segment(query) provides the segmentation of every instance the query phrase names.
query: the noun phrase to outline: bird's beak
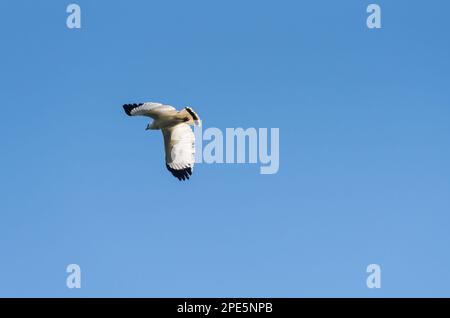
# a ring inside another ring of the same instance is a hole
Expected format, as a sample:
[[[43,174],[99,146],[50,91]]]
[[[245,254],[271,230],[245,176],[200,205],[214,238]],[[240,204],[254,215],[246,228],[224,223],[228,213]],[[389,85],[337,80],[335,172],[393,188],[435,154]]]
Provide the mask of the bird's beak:
[[[146,129],[144,130],[150,130],[150,125],[147,125]]]

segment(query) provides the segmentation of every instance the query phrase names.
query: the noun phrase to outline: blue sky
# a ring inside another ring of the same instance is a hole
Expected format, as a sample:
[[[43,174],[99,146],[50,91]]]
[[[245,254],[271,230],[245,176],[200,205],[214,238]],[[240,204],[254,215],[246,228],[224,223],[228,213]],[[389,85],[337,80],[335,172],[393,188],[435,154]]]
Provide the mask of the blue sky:
[[[82,9],[82,29],[70,31],[66,26],[66,1],[10,1],[0,2],[1,67],[0,78],[2,113],[0,117],[0,296],[78,296],[173,297],[272,296],[276,297],[331,296],[450,296],[450,168],[450,89],[450,52],[448,15],[449,1],[260,1],[76,1]],[[274,175],[259,175],[259,164],[197,164],[192,180],[181,184],[165,170],[160,132],[145,132],[146,118],[127,118],[120,106],[126,102],[159,101],[179,107],[190,105],[202,116],[204,127],[280,128],[280,170]],[[365,267],[373,262],[382,265],[382,289],[367,289]],[[82,268],[82,289],[67,289],[65,267],[74,262]],[[366,6],[373,2],[382,7],[382,30],[368,30]]]

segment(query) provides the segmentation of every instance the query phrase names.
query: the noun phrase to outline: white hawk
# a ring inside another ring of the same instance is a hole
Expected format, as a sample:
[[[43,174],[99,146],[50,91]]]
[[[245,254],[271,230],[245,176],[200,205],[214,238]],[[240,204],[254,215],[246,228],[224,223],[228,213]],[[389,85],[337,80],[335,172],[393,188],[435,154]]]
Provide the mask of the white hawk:
[[[192,175],[195,159],[195,136],[189,125],[201,125],[201,121],[198,115],[190,107],[186,107],[182,110],[178,111],[172,106],[159,103],[149,102],[144,103],[130,104],[122,105],[127,115],[132,116],[140,115],[153,118],[153,122],[147,125],[146,130],[161,130],[164,138],[165,154],[166,167],[174,176],[180,180],[186,180]]]

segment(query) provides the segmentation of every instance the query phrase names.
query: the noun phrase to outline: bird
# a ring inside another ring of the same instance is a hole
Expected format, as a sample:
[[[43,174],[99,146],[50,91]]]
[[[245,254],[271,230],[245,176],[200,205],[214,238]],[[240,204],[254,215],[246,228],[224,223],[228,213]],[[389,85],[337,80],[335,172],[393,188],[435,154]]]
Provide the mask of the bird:
[[[146,126],[146,130],[161,130],[164,140],[166,168],[180,181],[188,180],[192,174],[195,160],[195,136],[190,126],[201,126],[201,120],[195,111],[190,107],[184,107],[181,111],[177,111],[175,107],[161,103],[151,102],[124,104],[123,109],[128,116],[145,116],[150,117],[154,120]]]

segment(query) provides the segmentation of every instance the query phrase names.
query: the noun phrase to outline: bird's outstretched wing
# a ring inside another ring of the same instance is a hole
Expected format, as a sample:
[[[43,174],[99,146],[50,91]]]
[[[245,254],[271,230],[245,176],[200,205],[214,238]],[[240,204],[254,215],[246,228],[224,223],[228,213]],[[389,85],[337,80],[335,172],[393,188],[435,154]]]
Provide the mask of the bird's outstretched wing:
[[[132,116],[141,115],[150,117],[154,119],[158,119],[162,115],[169,115],[174,114],[178,111],[172,106],[159,103],[149,102],[144,103],[130,104],[122,105],[127,115]]]
[[[162,129],[164,139],[166,162],[166,167],[179,181],[189,179],[189,176],[192,175],[195,159],[195,136],[189,125],[183,123],[174,126]]]

